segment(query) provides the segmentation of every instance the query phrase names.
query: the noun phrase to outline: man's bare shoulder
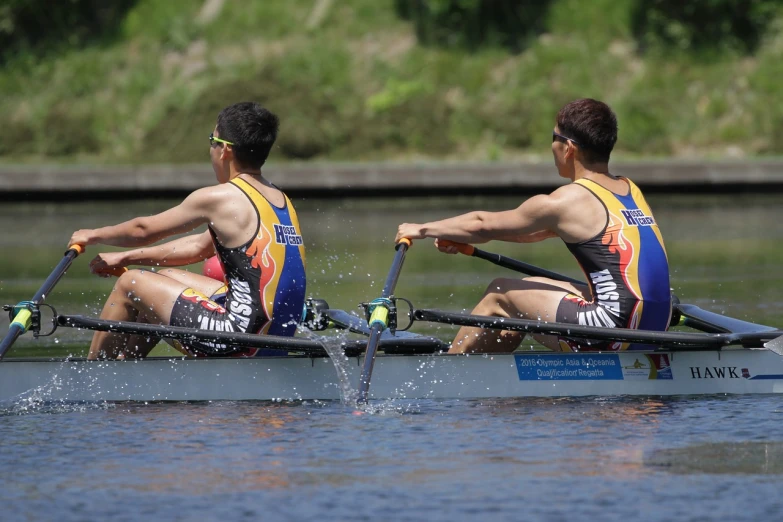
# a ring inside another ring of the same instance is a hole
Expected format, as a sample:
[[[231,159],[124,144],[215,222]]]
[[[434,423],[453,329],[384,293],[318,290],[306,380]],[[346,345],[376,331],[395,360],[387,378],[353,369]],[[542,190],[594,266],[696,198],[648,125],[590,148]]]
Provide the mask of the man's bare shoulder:
[[[241,192],[229,183],[223,183],[204,187],[193,192],[192,194],[199,194],[203,197],[210,197],[223,198],[228,196],[237,195]]]
[[[581,199],[589,195],[589,191],[583,187],[576,183],[569,183],[558,188],[549,195],[557,199],[561,199],[566,201],[570,200]]]
[[[586,200],[590,195],[589,191],[573,183],[558,188],[548,195],[549,200],[549,204],[564,210],[575,207]]]
[[[220,184],[201,188],[192,192],[187,198],[191,203],[199,206],[212,207],[228,202],[237,197],[241,197],[241,192],[228,184]]]
[[[558,234],[567,242],[579,242],[592,238],[606,226],[606,210],[600,201],[590,191],[576,183],[572,183],[556,189],[551,195],[558,209]]]

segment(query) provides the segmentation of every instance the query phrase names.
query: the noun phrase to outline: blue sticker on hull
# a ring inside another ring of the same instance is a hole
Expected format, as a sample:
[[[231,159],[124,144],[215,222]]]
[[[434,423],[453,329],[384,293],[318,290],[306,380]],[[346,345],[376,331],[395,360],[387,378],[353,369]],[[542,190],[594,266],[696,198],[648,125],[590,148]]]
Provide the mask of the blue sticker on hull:
[[[617,354],[564,354],[562,355],[515,355],[515,360],[520,380],[624,380],[623,371]]]

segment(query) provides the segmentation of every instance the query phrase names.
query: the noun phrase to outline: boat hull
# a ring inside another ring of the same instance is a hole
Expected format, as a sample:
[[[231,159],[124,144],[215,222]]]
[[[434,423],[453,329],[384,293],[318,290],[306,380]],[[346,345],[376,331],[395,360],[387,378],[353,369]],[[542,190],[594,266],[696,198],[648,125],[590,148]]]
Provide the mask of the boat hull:
[[[783,358],[767,350],[738,349],[717,351],[579,354],[525,353],[497,355],[378,355],[369,396],[374,399],[465,398],[485,398],[644,395],[783,393]],[[343,366],[346,377],[342,388],[333,362],[329,358],[293,357],[289,356],[246,359],[150,359],[137,361],[33,360],[6,360],[0,364],[0,400],[11,401],[29,398],[60,401],[171,401],[238,400],[333,400],[341,398],[341,390],[356,388],[361,370],[363,357],[347,358]]]

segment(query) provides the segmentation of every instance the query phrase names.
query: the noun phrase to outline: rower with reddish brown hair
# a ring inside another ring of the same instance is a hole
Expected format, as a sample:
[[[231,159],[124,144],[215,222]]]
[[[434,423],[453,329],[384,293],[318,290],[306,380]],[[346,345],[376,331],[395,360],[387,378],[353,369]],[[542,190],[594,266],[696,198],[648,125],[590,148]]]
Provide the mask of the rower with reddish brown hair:
[[[577,285],[542,277],[519,279],[500,278],[492,281],[473,313],[478,315],[520,318],[612,328],[626,328],[665,331],[669,325],[671,310],[668,261],[660,229],[641,191],[630,179],[609,172],[609,158],[617,139],[618,129],[615,113],[604,103],[591,99],[580,99],[566,105],[558,112],[551,147],[558,174],[572,182],[549,194],[532,197],[515,209],[501,212],[473,212],[448,219],[424,224],[401,224],[396,238],[436,238],[463,243],[485,243],[492,240],[531,243],[557,237],[563,240],[585,273],[587,284]],[[518,332],[463,327],[451,344],[451,352],[512,352],[524,337]],[[553,350],[626,350],[635,346],[620,342],[589,342],[550,336],[534,336],[538,341]],[[439,245],[440,251],[457,254],[456,247]]]

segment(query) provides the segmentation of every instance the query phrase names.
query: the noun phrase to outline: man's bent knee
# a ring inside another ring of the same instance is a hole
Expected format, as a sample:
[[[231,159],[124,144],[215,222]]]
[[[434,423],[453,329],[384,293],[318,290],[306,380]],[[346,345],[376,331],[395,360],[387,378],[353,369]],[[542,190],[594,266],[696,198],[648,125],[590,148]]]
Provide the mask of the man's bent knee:
[[[518,285],[520,281],[519,279],[501,278],[496,278],[490,282],[485,291],[485,295],[496,294],[501,294],[506,292],[510,290],[515,283]]]
[[[507,294],[510,284],[512,280],[504,278],[497,278],[489,284],[482,298],[475,308],[473,312],[482,315],[490,315],[494,316],[501,315],[506,315],[503,311],[507,306],[508,299]]]
[[[553,280],[541,277],[529,277],[521,279],[513,278],[496,278],[489,284],[485,292],[485,295],[493,293],[506,293],[512,291],[526,290],[531,289],[540,288],[541,284],[551,284]]]
[[[114,288],[126,292],[130,292],[138,277],[140,277],[142,273],[142,270],[137,269],[133,269],[127,271],[120,276],[117,281]]]

